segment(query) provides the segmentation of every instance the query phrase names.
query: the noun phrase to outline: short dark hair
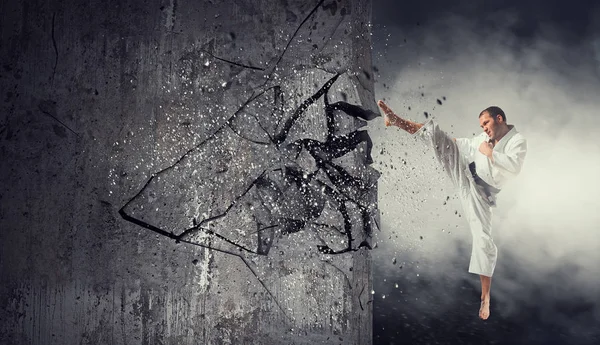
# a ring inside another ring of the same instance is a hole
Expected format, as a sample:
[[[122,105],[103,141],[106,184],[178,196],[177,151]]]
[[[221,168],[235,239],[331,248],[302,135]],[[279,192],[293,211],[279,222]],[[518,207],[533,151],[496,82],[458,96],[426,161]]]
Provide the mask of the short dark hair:
[[[494,120],[495,121],[497,116],[500,115],[505,123],[506,121],[506,116],[504,112],[500,107],[496,106],[490,106],[482,111],[479,116],[480,118],[483,114],[483,113],[487,112]]]

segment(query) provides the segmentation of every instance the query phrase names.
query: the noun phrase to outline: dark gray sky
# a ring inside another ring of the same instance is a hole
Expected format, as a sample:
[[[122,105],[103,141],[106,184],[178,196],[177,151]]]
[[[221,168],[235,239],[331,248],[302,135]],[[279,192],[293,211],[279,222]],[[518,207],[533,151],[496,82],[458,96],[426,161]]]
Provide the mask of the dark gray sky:
[[[596,5],[598,1],[590,0],[563,1],[551,0],[499,0],[477,1],[437,0],[407,1],[373,0],[373,14],[374,24],[408,30],[417,25],[427,25],[431,22],[452,14],[463,16],[467,20],[472,21],[480,25],[482,31],[491,30],[500,27],[508,26],[513,33],[523,39],[530,39],[545,30],[544,26],[549,24],[564,35],[565,39],[575,40],[589,33],[594,28],[590,25],[597,19],[598,13],[590,10]],[[505,12],[512,14],[509,18],[504,17]]]
[[[374,167],[383,172],[379,185],[382,231],[377,234],[378,247],[375,251],[374,323],[375,344],[492,344],[600,344],[600,221],[599,208],[600,145],[596,137],[600,130],[596,114],[600,104],[600,7],[593,1],[375,1],[373,5],[373,60],[376,67],[376,99],[385,98],[396,112],[417,121],[425,121],[424,112],[432,115],[453,136],[470,136],[480,131],[476,115],[489,105],[499,105],[506,111],[508,118],[529,140],[529,151],[523,172],[502,191],[494,217],[494,237],[499,249],[499,260],[492,287],[492,314],[487,323],[477,319],[479,280],[467,272],[471,240],[452,186],[433,160],[432,152],[399,131],[384,128],[381,123],[369,123],[369,129],[374,141]]]
[[[561,48],[546,57],[549,63],[553,63],[555,68],[564,68],[564,62],[572,65],[581,63],[582,59],[598,58],[598,44],[594,47],[584,44],[592,39],[597,39],[600,32],[600,6],[596,5],[597,1],[580,0],[572,1],[499,0],[481,1],[436,0],[408,1],[375,0],[373,4],[374,44],[375,52],[385,52],[386,45],[392,46],[402,43],[413,46],[425,43],[417,40],[422,34],[460,35],[460,29],[467,29],[473,36],[483,39],[479,45],[480,49],[489,49],[489,40],[503,40],[503,48],[515,52],[520,52],[530,47],[541,39],[545,39]],[[457,45],[455,36],[453,41],[448,39],[445,43]],[[456,21],[448,22],[452,18]],[[500,31],[502,36],[497,36]]]

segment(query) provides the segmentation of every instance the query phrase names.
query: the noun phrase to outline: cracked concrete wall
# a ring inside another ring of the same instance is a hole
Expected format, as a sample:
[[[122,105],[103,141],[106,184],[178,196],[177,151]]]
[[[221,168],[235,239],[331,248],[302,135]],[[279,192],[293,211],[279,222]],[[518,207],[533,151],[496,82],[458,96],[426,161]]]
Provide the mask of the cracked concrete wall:
[[[33,1],[0,2],[0,88],[2,95],[0,125],[0,344],[371,344],[371,305],[370,232],[375,226],[377,172],[368,165],[368,138],[358,129],[375,115],[370,45],[370,0],[196,1]]]

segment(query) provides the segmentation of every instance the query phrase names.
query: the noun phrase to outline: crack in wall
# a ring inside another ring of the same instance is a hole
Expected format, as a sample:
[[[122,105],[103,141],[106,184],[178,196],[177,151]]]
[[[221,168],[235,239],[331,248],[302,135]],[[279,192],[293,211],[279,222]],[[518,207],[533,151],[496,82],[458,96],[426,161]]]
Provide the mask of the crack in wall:
[[[354,105],[341,101],[330,104],[328,98],[328,91],[341,74],[337,74],[331,78],[314,94],[303,101],[286,121],[276,134],[271,135],[265,126],[258,126],[270,138],[270,143],[258,142],[262,145],[268,144],[275,147],[283,168],[266,168],[240,193],[236,195],[222,213],[206,217],[199,222],[194,217],[193,226],[178,234],[161,228],[129,214],[126,210],[149,186],[154,179],[159,179],[162,174],[178,167],[184,158],[210,141],[225,128],[231,128],[234,134],[247,141],[258,143],[246,137],[236,130],[233,123],[239,114],[252,102],[269,90],[274,90],[273,112],[282,111],[283,96],[279,86],[270,87],[251,97],[220,127],[209,137],[188,151],[173,164],[152,175],[138,193],[119,210],[121,217],[127,221],[172,239],[179,243],[191,244],[240,258],[275,302],[281,311],[285,312],[266,285],[247,261],[246,255],[267,256],[274,241],[276,228],[283,235],[300,231],[320,217],[324,209],[324,200],[329,200],[335,204],[343,219],[344,229],[334,229],[346,237],[346,247],[339,250],[333,250],[326,244],[317,245],[317,250],[323,254],[340,254],[371,247],[366,239],[354,248],[352,215],[348,207],[353,204],[359,211],[364,235],[368,238],[372,233],[370,207],[361,204],[358,196],[368,191],[369,187],[366,182],[354,177],[342,167],[331,161],[355,150],[360,143],[367,142],[366,163],[370,165],[370,139],[366,131],[355,131],[346,135],[335,135],[334,111],[340,111],[352,117],[370,120],[379,115]],[[252,191],[263,206],[252,215],[258,229],[255,233],[258,241],[256,248],[249,248],[218,232],[210,229],[211,223],[226,217],[235,206],[243,204],[242,199]],[[285,143],[291,130],[307,109],[323,96],[327,126],[327,138],[325,142],[309,139],[300,139],[290,143]],[[235,247],[237,252],[192,240],[199,231]],[[308,151],[318,168],[312,172],[303,171],[295,161],[303,150]],[[298,191],[290,202],[297,205],[317,205],[281,212],[278,205],[289,199],[291,190]],[[259,211],[264,211],[269,222],[260,221]],[[322,170],[330,183],[316,176]],[[269,230],[269,235],[264,235],[264,230]],[[256,121],[260,124],[260,119],[255,116]]]
[[[273,65],[272,71],[269,75],[267,79],[270,79],[271,74],[275,71],[278,65],[287,51],[290,45],[300,29],[308,20],[318,9],[324,2],[326,0],[320,0],[317,4],[311,11],[303,20],[296,29],[288,41],[283,51],[280,55],[274,66]]]
[[[331,266],[336,270],[341,273],[345,279],[346,283],[347,283],[350,290],[352,290],[352,285],[350,280],[347,275],[343,270],[332,263],[331,261],[327,260],[322,260],[320,261],[330,265]]]
[[[359,302],[359,307],[360,305],[361,310],[364,310],[361,299],[362,293],[364,292],[365,286],[364,284],[363,286],[360,293],[359,294],[358,298]]]
[[[220,61],[228,63],[237,66],[245,68],[255,70],[262,71],[266,70],[264,68],[258,67],[253,66],[240,63],[226,59],[217,56],[213,54],[206,50],[202,50],[203,52]]]
[[[55,116],[56,112],[56,103],[53,101],[49,100],[47,101],[43,101],[38,104],[38,109],[44,114],[50,117],[59,123],[64,127],[74,134],[78,137],[80,137],[80,135],[60,120]]]
[[[354,186],[364,191],[368,188],[362,181],[353,177],[341,167],[331,162],[331,159],[340,157],[355,149],[359,143],[370,140],[366,131],[353,132],[350,136],[333,137],[332,132],[334,130],[332,110],[337,109],[344,111],[352,116],[368,119],[375,118],[369,112],[359,107],[343,102],[338,102],[330,106],[325,98],[328,123],[328,141],[323,143],[310,139],[301,139],[287,146],[297,150],[302,147],[308,150],[315,160],[318,168],[323,168],[330,179],[339,189],[344,189],[348,185]],[[165,231],[140,220],[136,218],[136,224],[157,232],[177,240],[185,239],[200,230],[211,232],[211,230],[202,228],[202,225],[226,216],[236,202],[248,193],[251,189],[267,172],[263,171],[257,179],[252,182],[244,192],[236,197],[223,213],[206,219],[191,228],[185,230],[179,235]],[[316,93],[304,101],[296,110],[275,138],[273,144],[280,146],[286,139],[292,127],[307,108],[319,98],[324,95],[339,76],[337,75],[332,78]],[[184,154],[178,161],[164,169],[152,175],[140,191],[121,208],[120,213],[126,215],[125,209],[147,188],[154,178],[174,168],[189,154],[203,145],[221,131],[223,125],[211,136]],[[328,187],[326,183],[319,181],[322,185],[324,192],[339,202],[352,201],[359,205],[362,211],[366,211],[366,207],[361,205],[355,200],[342,193],[338,193]],[[285,175],[291,177],[291,181],[299,184],[300,180],[309,183],[315,173],[309,175],[294,168],[287,167]],[[223,236],[215,233],[215,236],[229,243],[236,245],[240,249],[255,254],[256,252],[237,244]],[[256,97],[252,97],[225,123],[231,128],[231,122],[240,111]],[[368,162],[370,155],[370,146],[367,151]],[[304,184],[298,186],[305,188]],[[239,136],[245,140],[249,139]]]

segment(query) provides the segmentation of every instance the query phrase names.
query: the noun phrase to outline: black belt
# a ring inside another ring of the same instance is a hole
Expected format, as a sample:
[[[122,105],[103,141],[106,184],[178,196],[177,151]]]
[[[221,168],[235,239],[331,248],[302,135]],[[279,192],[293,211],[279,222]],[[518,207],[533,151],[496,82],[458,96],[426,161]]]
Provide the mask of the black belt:
[[[490,202],[493,202],[493,197],[492,199],[491,195],[492,192],[496,194],[500,192],[500,189],[498,189],[492,186],[487,183],[477,175],[476,170],[475,162],[471,162],[469,165],[469,168],[472,175],[476,184],[482,187],[486,196]]]

